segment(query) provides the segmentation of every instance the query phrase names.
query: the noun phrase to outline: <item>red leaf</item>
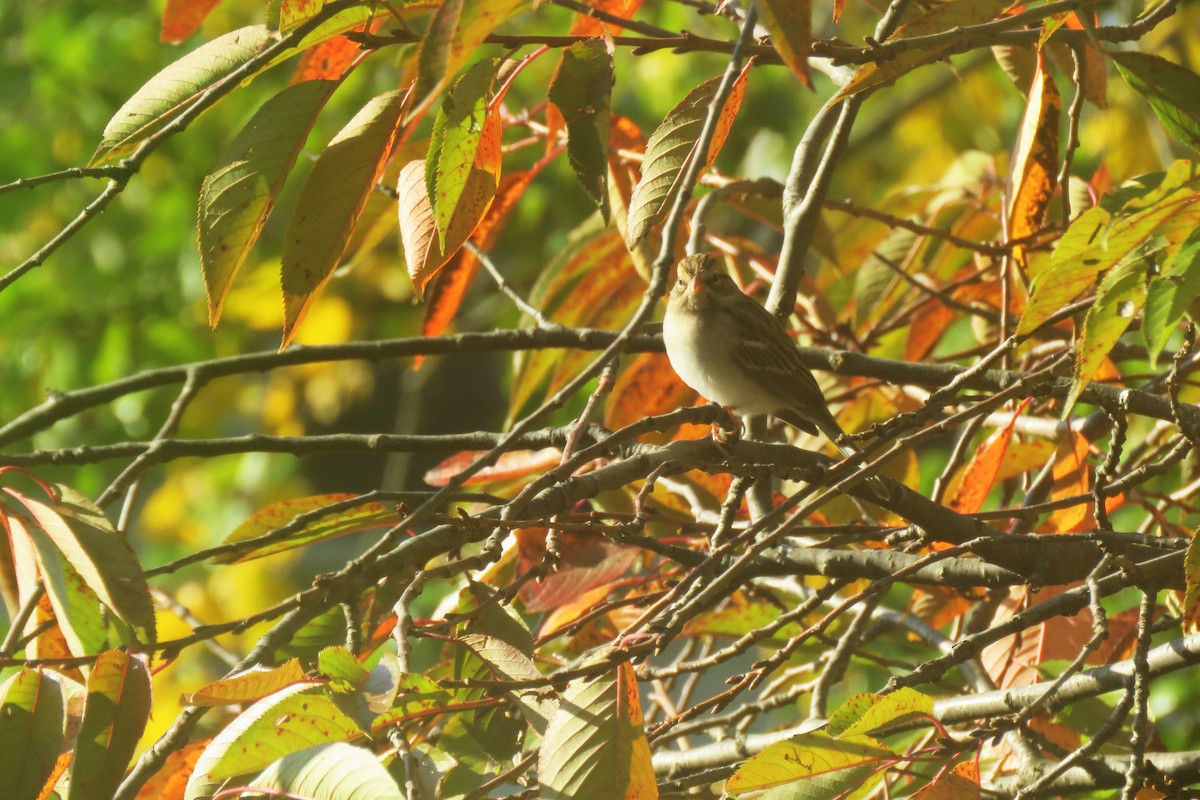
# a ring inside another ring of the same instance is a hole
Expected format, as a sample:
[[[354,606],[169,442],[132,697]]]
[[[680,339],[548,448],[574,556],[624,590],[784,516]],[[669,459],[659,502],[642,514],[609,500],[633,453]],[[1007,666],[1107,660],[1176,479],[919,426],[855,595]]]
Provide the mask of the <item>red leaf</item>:
[[[553,447],[535,451],[523,450],[504,453],[500,456],[496,464],[481,470],[464,484],[468,486],[523,477],[559,465],[561,458],[561,451]],[[463,451],[443,460],[439,465],[425,473],[424,479],[427,484],[433,486],[446,486],[453,477],[473,463],[487,451]]]
[[[167,0],[162,16],[162,26],[160,36],[162,42],[177,44],[187,39],[195,33],[212,10],[219,4],[222,0]]]
[[[539,583],[526,583],[521,590],[521,596],[530,612],[546,611],[569,603],[591,589],[607,585],[624,574],[636,559],[637,553],[635,549],[619,545],[603,537],[569,532],[560,532],[558,537],[561,557],[557,569]],[[518,549],[517,573],[523,573],[541,563],[544,557],[547,532],[545,528],[517,530]]]

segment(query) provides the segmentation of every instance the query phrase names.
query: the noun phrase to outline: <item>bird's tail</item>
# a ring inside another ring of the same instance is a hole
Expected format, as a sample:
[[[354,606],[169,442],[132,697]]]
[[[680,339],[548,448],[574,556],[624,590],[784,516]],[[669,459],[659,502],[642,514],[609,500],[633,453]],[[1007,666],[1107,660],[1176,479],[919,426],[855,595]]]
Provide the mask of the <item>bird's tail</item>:
[[[858,455],[859,449],[851,441],[835,420],[831,418],[830,423],[821,426],[822,431],[838,450],[844,459],[849,459]],[[877,492],[884,492],[886,497],[886,485],[880,476],[873,475],[868,477],[867,482]],[[859,468],[863,468],[860,463]]]

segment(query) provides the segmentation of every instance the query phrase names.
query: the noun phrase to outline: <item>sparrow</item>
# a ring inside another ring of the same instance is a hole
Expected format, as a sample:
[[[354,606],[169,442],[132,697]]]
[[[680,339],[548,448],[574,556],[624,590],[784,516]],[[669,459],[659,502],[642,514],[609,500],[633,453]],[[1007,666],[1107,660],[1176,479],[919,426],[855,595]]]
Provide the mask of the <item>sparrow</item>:
[[[844,432],[829,410],[821,389],[781,324],[762,306],[742,292],[716,259],[704,253],[685,257],[677,267],[678,279],[670,294],[663,325],[663,333],[668,359],[681,380],[701,395],[741,414],[770,414],[809,434],[823,433],[847,458],[855,452],[844,444]]]

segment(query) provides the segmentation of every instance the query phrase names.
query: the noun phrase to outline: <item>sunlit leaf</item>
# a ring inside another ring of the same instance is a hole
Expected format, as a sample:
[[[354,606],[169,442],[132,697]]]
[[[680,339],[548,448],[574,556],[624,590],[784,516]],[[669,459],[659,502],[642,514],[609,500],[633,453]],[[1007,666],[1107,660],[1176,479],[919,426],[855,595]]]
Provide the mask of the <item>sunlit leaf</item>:
[[[302,797],[308,800],[405,800],[405,796],[390,773],[369,750],[342,742],[313,746],[285,756],[245,784],[248,788],[281,792],[290,797]]]
[[[1008,206],[1008,230],[1010,239],[1022,239],[1036,232],[1042,225],[1047,207],[1057,182],[1058,166],[1058,133],[1061,99],[1053,78],[1046,70],[1044,57],[1039,54],[1025,112],[1015,145],[1009,184],[1012,198]],[[1026,247],[1017,245],[1014,249],[1014,258],[1023,269],[1026,264]]]
[[[895,228],[888,233],[886,237],[854,273],[854,283],[855,321],[860,325],[878,320],[886,310],[883,300],[889,295],[891,288],[901,281],[898,272],[903,272],[918,241],[918,234],[903,228]]]
[[[256,701],[294,684],[305,680],[304,670],[297,659],[292,659],[278,667],[267,669],[253,669],[231,677],[222,679],[204,686],[192,693],[182,696],[181,703],[200,706],[222,706]]]
[[[546,729],[539,752],[538,781],[542,795],[580,800],[651,800],[658,797],[647,739],[643,730],[639,694],[632,667],[624,662],[611,674],[574,681],[565,690],[557,711]]]
[[[142,657],[114,650],[103,653],[93,666],[88,681],[82,721],[76,746],[67,800],[91,800],[102,797],[111,797],[122,779],[149,717],[151,705],[150,674]]]
[[[549,100],[560,110],[567,129],[568,155],[572,168],[588,195],[599,207],[602,216],[607,223],[610,212],[607,182],[610,121],[610,96],[614,79],[611,46],[607,40],[591,39],[576,43],[562,52],[562,60],[549,88]]]
[[[1110,53],[1122,76],[1137,91],[1144,96],[1166,129],[1179,140],[1196,150],[1200,150],[1200,76],[1186,68],[1154,54],[1130,51]]]
[[[1035,330],[1053,314],[1074,300],[1104,272],[1144,245],[1168,223],[1180,222],[1196,228],[1194,219],[1200,217],[1195,207],[1200,195],[1197,189],[1197,168],[1189,162],[1179,161],[1172,166],[1157,186],[1143,193],[1136,193],[1114,212],[1098,206],[1087,211],[1075,220],[1057,243],[1049,268],[1034,279],[1030,298],[1017,329],[1019,336]]]
[[[636,356],[618,377],[614,385],[606,407],[604,425],[611,430],[616,430],[646,417],[665,413],[685,405],[690,405],[695,399],[696,393],[679,379],[664,353],[644,353]]]
[[[812,37],[811,0],[755,0],[761,22],[771,35],[771,42],[783,61],[804,85],[811,88],[811,80],[808,74],[807,57]]]
[[[802,734],[768,746],[742,763],[726,783],[725,791],[735,797],[747,792],[794,784],[795,797],[809,799],[836,797],[861,783],[871,772],[897,759],[895,754],[884,745],[865,735],[834,738],[823,731]]]
[[[302,187],[285,235],[282,258],[281,277],[285,314],[281,349],[291,342],[312,303],[331,276],[343,254],[359,215],[385,166],[399,126],[403,92],[391,91],[375,97],[362,108],[331,141],[318,158]]]
[[[353,499],[357,495],[347,494],[328,494],[279,501],[261,509],[232,531],[226,538],[224,544],[230,545],[251,540],[290,525],[296,528],[285,537],[253,547],[239,548],[228,554],[216,555],[213,560],[218,563],[238,563],[316,542],[371,529],[395,524],[401,517],[394,507],[375,502],[366,502],[332,513],[317,513],[333,504]],[[304,514],[309,521],[300,522]]]
[[[1053,478],[1052,500],[1057,500],[1089,494],[1091,487],[1089,463],[1090,443],[1079,431],[1071,430],[1068,436],[1058,442],[1055,462],[1052,470]],[[1048,531],[1062,533],[1089,530],[1094,524],[1092,504],[1089,497],[1074,505],[1057,509],[1051,513],[1046,523]]]
[[[219,4],[222,0],[167,0],[162,13],[162,24],[160,40],[167,43],[180,43],[198,31],[200,27],[211,11]]]
[[[532,659],[510,644],[494,637],[470,634],[461,638],[460,643],[469,648],[489,667],[496,681],[530,681],[542,678],[542,674],[537,668]],[[543,687],[533,687],[514,692],[528,723],[540,733],[544,733],[548,724],[558,709],[558,699]]]
[[[1097,291],[1096,301],[1088,310],[1076,350],[1075,369],[1071,388],[1063,407],[1063,418],[1068,417],[1072,408],[1089,381],[1093,378],[1114,345],[1139,313],[1146,300],[1146,273],[1148,266],[1142,259],[1135,259],[1109,272],[1102,281]]]
[[[301,150],[318,113],[338,85],[331,81],[311,81],[286,88],[264,103],[226,149],[213,173],[207,176],[201,186],[199,204],[199,249],[209,309],[209,324],[216,327],[224,300],[237,273],[262,230],[286,178]]]
[[[259,700],[222,729],[202,754],[188,783],[185,800],[208,800],[227,779],[264,769],[273,761],[312,746],[351,739],[361,735],[361,730],[350,717],[343,713],[323,691],[323,685],[299,682]]]
[[[471,201],[470,197],[463,198],[470,175],[474,171],[485,130],[490,91],[495,71],[495,61],[488,59],[476,63],[453,84],[446,96],[434,120],[428,156],[425,160],[425,182],[429,197],[440,250],[446,253],[446,235],[461,198]]]
[[[911,800],[977,800],[981,797],[979,765],[976,761],[964,761],[956,765],[950,770],[939,775],[933,782],[914,793]]]
[[[118,616],[134,628],[142,641],[153,642],[155,635],[154,611],[144,575],[131,548],[103,514],[84,496],[66,486],[57,486],[61,501],[53,507],[33,498],[10,491],[25,507],[68,562],[100,600]]]
[[[182,748],[169,754],[162,766],[143,786],[137,796],[137,800],[182,800],[187,783],[198,759],[209,742],[208,738],[190,742]]]
[[[899,27],[884,41],[888,42],[940,33],[959,27],[980,24],[991,20],[1010,4],[1007,0],[951,0],[935,6]],[[939,60],[945,56],[950,44],[923,49],[912,48],[898,53],[894,58],[865,64],[857,71],[849,83],[833,98],[834,103],[851,95],[886,84],[919,66]]]
[[[369,672],[358,660],[353,654],[340,645],[323,649],[318,655],[318,671],[324,676],[330,679],[330,685],[335,691],[346,692],[356,689],[367,679]]]
[[[528,0],[443,0],[434,15],[422,39],[418,61],[418,70],[414,96],[416,109],[426,108],[435,95],[440,92],[495,28],[518,12]]]
[[[627,245],[631,250],[649,233],[652,227],[664,219],[679,178],[694,155],[699,135],[721,80],[714,78],[699,85],[670,111],[648,141],[640,180],[633,191],[628,213]],[[723,146],[743,98],[748,70],[747,66],[738,77],[720,112],[717,127],[707,152],[704,169],[711,165]]]
[[[10,676],[0,687],[0,774],[5,776],[4,796],[12,800],[35,800],[55,767],[63,737],[63,696],[58,684],[39,670],[24,668]]]
[[[595,587],[608,584],[625,573],[637,558],[637,551],[603,537],[563,531],[559,533],[560,558],[555,570],[539,582],[526,584],[520,592],[528,611],[534,612],[551,610],[568,603],[583,593]],[[539,564],[544,559],[546,528],[521,529],[517,534],[519,552],[518,571],[523,573]]]
[[[482,469],[470,478],[465,485],[473,485],[514,479],[528,476],[559,464],[562,454],[558,448],[549,447],[536,451],[508,451],[502,454],[493,466]],[[466,451],[449,457],[424,474],[424,481],[431,486],[444,486],[457,474],[483,455],[485,451]]]
[[[270,43],[271,35],[266,26],[256,25],[236,30],[214,39],[169,65],[153,77],[122,105],[105,127],[98,147],[90,162],[92,167],[131,153],[139,143],[154,133],[207,89],[240,67]]]
[[[326,4],[327,0],[280,0],[279,7],[278,30],[282,33],[292,29],[316,15]]]
[[[826,732],[840,739],[850,738],[874,731],[896,721],[915,715],[932,715],[934,699],[911,688],[905,687],[887,694],[858,694],[851,697],[830,717]]]
[[[501,126],[497,112],[493,107],[486,116],[474,163],[467,174],[457,205],[445,231],[445,248],[441,247],[425,179],[424,161],[412,161],[401,169],[397,187],[400,230],[408,273],[418,295],[423,294],[429,283],[479,225],[493,202],[499,186]]]
[[[1178,330],[1183,317],[1189,306],[1200,293],[1200,227],[1188,237],[1181,250],[1163,268],[1160,274],[1151,279],[1148,286],[1142,330],[1142,335],[1153,364],[1166,345],[1171,335]]]
[[[979,511],[996,481],[1006,456],[1016,422],[1020,415],[1031,402],[1031,398],[1026,398],[1018,407],[1007,425],[998,429],[979,446],[966,468],[962,480],[948,506],[961,514],[972,514]]]
[[[364,53],[358,42],[343,34],[331,37],[304,50],[291,80],[294,85],[311,80],[340,80],[347,71]],[[382,15],[354,29],[373,32],[382,25],[385,19]]]

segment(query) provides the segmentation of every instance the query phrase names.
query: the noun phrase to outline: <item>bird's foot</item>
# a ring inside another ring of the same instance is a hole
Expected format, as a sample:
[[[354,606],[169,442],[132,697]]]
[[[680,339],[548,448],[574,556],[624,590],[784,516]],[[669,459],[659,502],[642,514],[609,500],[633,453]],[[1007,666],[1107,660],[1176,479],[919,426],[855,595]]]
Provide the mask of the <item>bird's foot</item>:
[[[713,441],[720,449],[740,440],[744,432],[744,427],[740,418],[728,409],[724,409],[728,416],[724,423],[712,423],[711,428]]]

